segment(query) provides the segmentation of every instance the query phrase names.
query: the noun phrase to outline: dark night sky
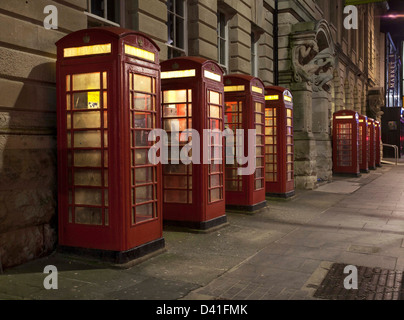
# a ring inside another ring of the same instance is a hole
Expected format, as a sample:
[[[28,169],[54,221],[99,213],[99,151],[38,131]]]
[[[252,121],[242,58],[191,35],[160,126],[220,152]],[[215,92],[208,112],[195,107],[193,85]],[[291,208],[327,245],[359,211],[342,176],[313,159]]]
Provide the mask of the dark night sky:
[[[403,16],[395,19],[389,18],[386,17],[382,18],[382,32],[390,32],[395,43],[398,48],[401,41],[404,41],[404,4],[404,0],[389,0],[388,3],[390,8],[386,15],[395,14],[399,14],[403,15]]]

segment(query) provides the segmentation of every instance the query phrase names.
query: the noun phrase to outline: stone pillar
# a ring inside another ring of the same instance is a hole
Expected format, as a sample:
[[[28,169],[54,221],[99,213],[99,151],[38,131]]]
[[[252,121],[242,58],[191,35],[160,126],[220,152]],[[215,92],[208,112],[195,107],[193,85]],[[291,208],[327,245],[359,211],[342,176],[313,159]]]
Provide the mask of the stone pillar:
[[[316,160],[317,153],[315,140],[312,131],[312,87],[306,82],[302,82],[300,83],[292,83],[291,88],[294,99],[294,131],[295,153],[295,179],[296,187],[302,189],[315,189],[317,185]]]
[[[312,104],[313,134],[316,143],[317,157],[316,155],[317,178],[320,181],[332,181],[332,150],[330,126],[331,124],[331,94],[325,91],[313,92]]]

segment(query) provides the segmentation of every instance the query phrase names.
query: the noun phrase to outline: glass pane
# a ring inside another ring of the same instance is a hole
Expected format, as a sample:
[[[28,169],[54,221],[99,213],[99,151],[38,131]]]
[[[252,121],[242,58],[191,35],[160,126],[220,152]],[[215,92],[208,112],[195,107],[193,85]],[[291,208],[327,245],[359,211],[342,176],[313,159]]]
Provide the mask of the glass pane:
[[[163,94],[163,102],[168,104],[169,103],[183,103],[187,102],[187,90],[171,90],[169,91],[164,91]]]
[[[153,218],[153,208],[154,204],[150,203],[145,205],[136,206],[136,222],[139,222]]]
[[[220,97],[221,99],[221,97],[220,93],[212,91],[209,91],[209,102],[215,104],[220,104],[221,101]]]
[[[257,190],[263,188],[263,180],[256,180],[255,183],[255,189]]]
[[[79,167],[101,167],[101,151],[94,150],[86,151],[80,151],[76,150],[75,152],[74,150],[74,166]]]
[[[79,224],[98,225],[102,225],[102,209],[100,208],[90,208],[76,207],[75,212],[75,223]]]
[[[134,80],[134,90],[137,91],[143,92],[152,93],[152,79],[151,77],[135,74],[133,74]]]
[[[107,109],[108,107],[108,105],[107,92],[104,92],[103,95],[103,108]]]
[[[232,181],[226,181],[226,191],[238,191],[238,182],[236,179],[235,181],[231,180]]]
[[[101,126],[101,121],[100,112],[77,112],[73,114],[73,128],[75,129],[96,128],[100,128]]]
[[[164,202],[169,203],[187,203],[187,193],[186,191],[172,190],[165,190],[164,193]]]
[[[135,112],[135,119],[134,128],[150,128],[150,129],[154,127],[153,122],[153,117],[155,116],[150,113],[147,113]]]
[[[67,92],[70,91],[70,75],[67,75],[66,78],[66,90]]]
[[[176,0],[175,3],[176,4],[175,9],[175,13],[180,16],[183,17],[184,17],[184,0]]]
[[[171,176],[164,179],[164,187],[167,188],[172,188],[183,189],[187,188],[187,176]]]
[[[221,107],[215,106],[210,106],[210,117],[217,118],[222,118],[221,111]]]
[[[168,165],[163,165],[164,174],[186,174],[187,172],[187,167],[189,166],[182,164],[166,164]],[[165,179],[171,179],[171,177],[167,178]]]
[[[68,94],[66,97],[66,108],[67,110],[71,110],[71,95]]]
[[[154,199],[153,194],[153,185],[148,185],[150,186],[137,187],[135,190],[136,203],[142,203],[146,202],[151,201]]]
[[[67,129],[71,129],[71,116],[69,112],[67,115],[67,122],[66,123]]]
[[[187,115],[187,105],[185,104],[172,104],[164,106],[163,117],[178,117],[176,116],[182,117],[186,117]]]
[[[73,91],[95,90],[99,90],[100,88],[100,74],[101,73],[97,72],[95,73],[79,74],[73,75]]]
[[[152,102],[151,95],[143,94],[136,93],[134,97],[134,109],[143,110],[152,110]]]
[[[163,125],[163,129],[167,131],[167,132],[174,131],[182,132],[187,129],[187,119],[174,119],[170,120],[164,120]]]
[[[103,72],[103,89],[107,89],[107,72]]]
[[[135,146],[138,147],[146,147],[150,146],[155,143],[153,142],[149,142],[148,140],[148,136],[150,132],[151,131],[137,130],[135,132]]]
[[[221,186],[221,175],[214,175],[210,176],[210,187],[216,187]]]
[[[74,184],[77,186],[102,186],[101,174],[101,170],[75,170],[74,177]]]
[[[143,165],[148,164],[148,149],[139,149],[135,150],[135,165]]]
[[[76,189],[75,192],[75,204],[78,205],[88,205],[101,206],[102,204],[102,190],[92,189]]]
[[[77,148],[100,148],[101,146],[101,131],[96,131],[75,132],[74,133],[74,147]]]
[[[217,201],[222,199],[222,192],[221,188],[217,188],[219,189],[214,189],[210,191],[210,202],[212,202]]]
[[[74,105],[74,109],[99,109],[100,107],[100,93],[98,92],[84,92],[82,93],[78,93],[74,94],[74,102],[73,100]]]
[[[135,180],[136,184],[143,184],[153,182],[153,168],[149,167],[147,168],[137,168],[135,171]]]

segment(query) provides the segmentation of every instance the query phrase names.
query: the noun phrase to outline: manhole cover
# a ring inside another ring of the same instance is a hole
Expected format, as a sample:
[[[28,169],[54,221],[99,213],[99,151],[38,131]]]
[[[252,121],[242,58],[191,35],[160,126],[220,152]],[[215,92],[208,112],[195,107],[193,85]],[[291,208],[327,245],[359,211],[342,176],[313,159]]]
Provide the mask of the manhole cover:
[[[333,264],[331,268],[315,293],[314,296],[316,298],[332,300],[403,300],[404,298],[402,280],[403,282],[403,272],[378,268],[356,267],[358,272],[358,289],[346,289],[344,286],[344,281],[346,277],[350,276],[351,272],[345,274],[344,271],[346,264]]]

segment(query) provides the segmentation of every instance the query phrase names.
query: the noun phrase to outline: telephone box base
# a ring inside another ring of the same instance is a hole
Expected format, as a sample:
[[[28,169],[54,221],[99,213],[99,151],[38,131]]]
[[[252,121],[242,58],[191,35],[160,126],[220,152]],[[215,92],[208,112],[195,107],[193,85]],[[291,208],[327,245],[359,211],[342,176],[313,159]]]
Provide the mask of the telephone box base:
[[[247,205],[226,205],[226,210],[233,211],[245,211],[249,213],[252,213],[259,210],[264,208],[267,207],[267,201],[263,201],[263,202],[253,205],[245,206]]]
[[[190,231],[194,230],[203,231],[209,231],[214,228],[222,226],[226,224],[227,224],[227,216],[226,215],[207,221],[182,221],[164,220],[164,226],[168,226],[177,227],[185,229],[190,229]]]
[[[366,170],[362,169],[359,171],[362,173],[366,173],[366,174],[370,172],[370,170]]]
[[[295,196],[295,192],[294,190],[286,193],[266,193],[266,196],[269,197],[285,199],[291,198],[291,197]]]
[[[162,249],[165,247],[165,242],[164,237],[134,248],[127,251],[114,251],[94,249],[82,248],[78,247],[62,246],[58,246],[57,251],[61,253],[73,254],[85,257],[91,258],[102,261],[121,265],[128,263]]]

